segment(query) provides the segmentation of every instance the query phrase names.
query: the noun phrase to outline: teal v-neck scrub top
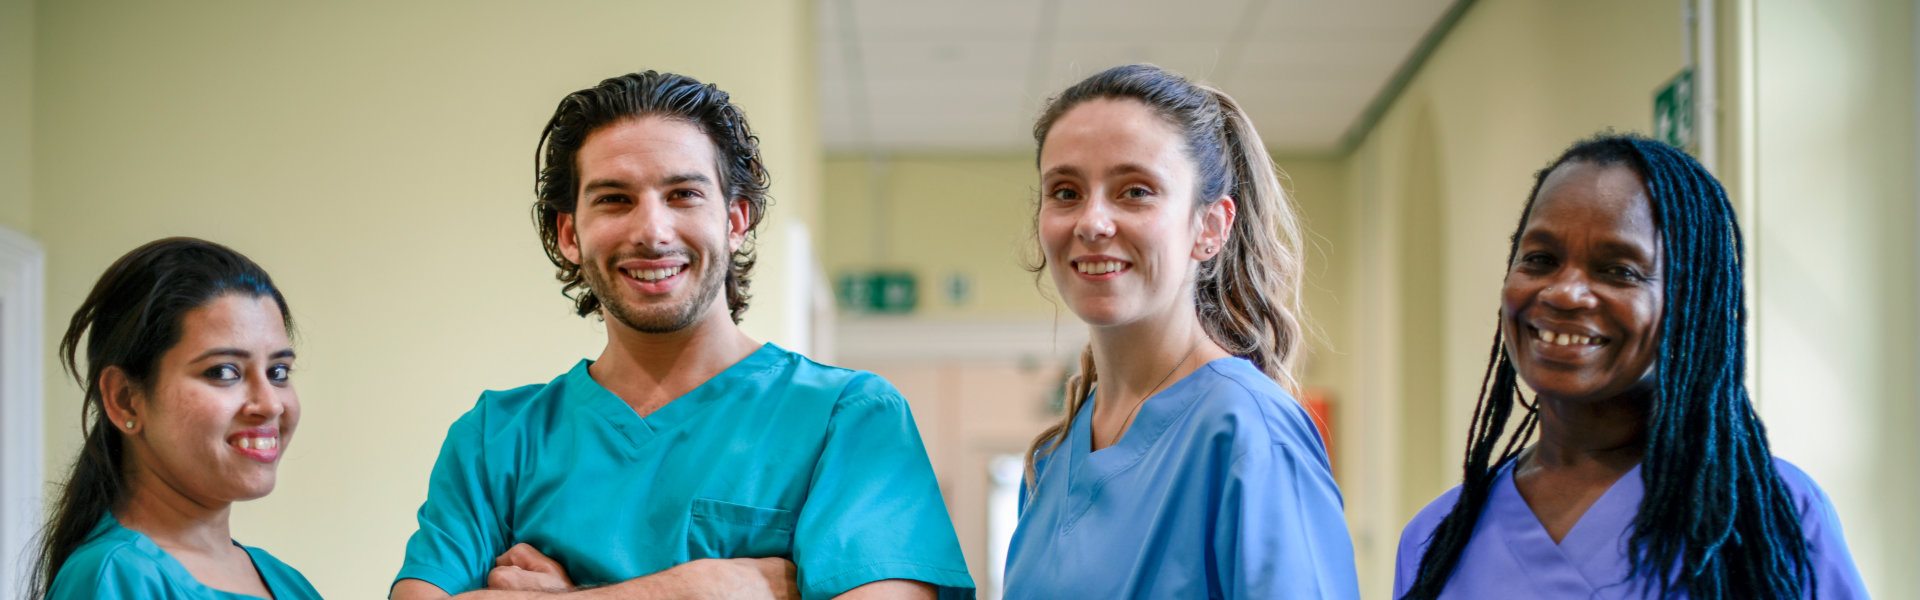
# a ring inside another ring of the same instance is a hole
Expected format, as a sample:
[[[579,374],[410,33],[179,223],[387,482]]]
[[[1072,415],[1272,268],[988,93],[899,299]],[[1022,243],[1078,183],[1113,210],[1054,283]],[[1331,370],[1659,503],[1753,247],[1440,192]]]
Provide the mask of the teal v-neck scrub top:
[[[110,513],[95,528],[62,566],[50,585],[47,600],[118,600],[123,599],[158,600],[258,600],[253,596],[216,590],[202,585],[188,570],[145,535],[121,526]],[[275,600],[318,600],[322,597],[299,572],[260,549],[239,545],[247,552],[264,583]]]
[[[928,459],[905,400],[889,383],[872,374],[825,366],[768,343],[753,354],[644,418],[591,378],[586,360],[547,384],[483,393],[477,405],[451,426],[433,472],[398,579],[416,578],[455,594],[482,588],[496,557],[516,543],[526,543],[560,563],[578,586],[627,581],[701,558],[787,557],[796,564],[803,598],[827,598],[885,578],[916,580],[940,586],[943,597],[972,597],[973,587]]]
[[[1356,600],[1359,596],[1353,549],[1324,446],[1306,410],[1248,360],[1228,357],[1211,361],[1144,402],[1124,435],[1110,447],[1093,452],[1090,425],[1093,403],[1085,401],[1060,446],[1035,462],[1035,487],[1022,486],[1021,514],[1008,551],[1004,597],[1010,600],[1070,598],[1266,598]]]

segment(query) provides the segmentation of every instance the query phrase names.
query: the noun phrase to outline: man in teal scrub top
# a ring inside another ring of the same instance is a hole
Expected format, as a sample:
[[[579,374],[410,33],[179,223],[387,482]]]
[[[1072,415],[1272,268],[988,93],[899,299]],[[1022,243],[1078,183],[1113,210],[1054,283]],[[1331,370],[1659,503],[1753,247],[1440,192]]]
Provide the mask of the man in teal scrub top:
[[[775,345],[755,343],[736,327],[748,304],[748,277],[755,260],[750,238],[766,209],[767,176],[744,116],[719,89],[683,76],[648,71],[613,78],[564,98],[543,134],[534,213],[543,244],[580,316],[602,316],[609,337],[604,351],[545,384],[487,393],[449,429],[392,593],[395,600],[453,595],[508,598],[558,592],[590,597],[972,597],[973,587],[908,405],[891,385],[871,374],[824,366]]]

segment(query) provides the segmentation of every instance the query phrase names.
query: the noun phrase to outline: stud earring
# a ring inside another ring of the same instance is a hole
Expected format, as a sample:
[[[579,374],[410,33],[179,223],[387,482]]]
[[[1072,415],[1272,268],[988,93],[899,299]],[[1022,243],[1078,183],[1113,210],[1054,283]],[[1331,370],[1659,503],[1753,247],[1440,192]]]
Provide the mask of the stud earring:
[[[125,424],[126,428],[130,430],[135,428],[135,421],[130,419]]]

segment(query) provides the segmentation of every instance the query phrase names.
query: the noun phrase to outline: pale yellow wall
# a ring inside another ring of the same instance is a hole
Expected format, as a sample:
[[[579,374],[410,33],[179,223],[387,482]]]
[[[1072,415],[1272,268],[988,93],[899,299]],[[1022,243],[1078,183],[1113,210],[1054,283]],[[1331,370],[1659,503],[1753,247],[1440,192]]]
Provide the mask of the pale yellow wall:
[[[1043,278],[1037,288],[1032,274],[1021,268],[1033,244],[1030,236],[1036,172],[1030,152],[980,155],[926,155],[900,156],[834,155],[825,161],[821,257],[828,275],[837,280],[843,273],[881,268],[913,271],[921,288],[916,317],[1052,315],[1055,306],[1042,297],[1040,289],[1051,293],[1051,281]],[[972,298],[962,305],[949,302],[942,290],[949,275],[964,274],[972,282]]]
[[[912,316],[932,318],[986,318],[1055,315],[1050,275],[1037,280],[1023,267],[1033,256],[1032,222],[1037,174],[1030,151],[971,155],[929,154],[897,155],[837,154],[825,160],[820,253],[826,272],[834,279],[845,272],[877,269],[904,269],[915,273],[922,288],[919,306]],[[1342,187],[1336,163],[1322,159],[1282,157],[1277,163],[1294,177],[1290,186],[1310,198],[1332,206]],[[963,272],[972,282],[972,297],[962,305],[948,301],[941,288],[950,274]],[[1060,318],[1073,318],[1061,305]]]
[[[1283,183],[1298,214],[1307,247],[1303,298],[1306,326],[1310,329],[1301,376],[1304,385],[1337,389],[1350,375],[1351,361],[1342,358],[1349,349],[1333,343],[1337,339],[1345,339],[1351,299],[1343,295],[1353,276],[1351,271],[1337,267],[1348,253],[1345,227],[1356,216],[1348,199],[1345,161],[1316,157],[1280,156],[1274,160],[1283,173]],[[1331,400],[1337,403],[1343,400],[1337,393]]]
[[[1493,332],[1507,243],[1535,171],[1574,141],[1606,128],[1643,132],[1650,128],[1653,92],[1682,68],[1680,6],[1672,0],[1588,3],[1482,0],[1473,5],[1344,165],[1353,217],[1343,230],[1343,251],[1332,267],[1354,273],[1339,291],[1348,306],[1331,344],[1343,351],[1347,416],[1339,425],[1350,444],[1344,483],[1365,594],[1384,597],[1391,582],[1392,555],[1401,527],[1424,503],[1458,482],[1458,462]]]
[[[34,24],[35,7],[33,0],[0,0],[0,225],[26,235],[29,231],[31,208],[31,156]]]
[[[1920,364],[1919,302],[1920,254],[1913,237],[1920,220],[1915,198],[1915,7],[1909,2],[1778,0],[1755,3],[1755,73],[1757,80],[1757,194],[1749,243],[1756,247],[1757,397],[1776,453],[1803,468],[1825,489],[1837,507],[1856,562],[1875,597],[1902,597],[1920,588],[1919,519],[1912,510],[1920,504],[1920,403],[1916,403],[1916,366]]]
[[[48,248],[48,357],[69,313],[108,262],[138,244],[165,235],[197,235],[230,244],[265,265],[285,290],[299,326],[297,383],[305,414],[272,496],[236,507],[235,538],[267,549],[303,571],[327,597],[380,598],[398,568],[432,462],[450,421],[471,406],[480,391],[547,381],[601,348],[601,324],[572,317],[529,223],[533,154],[539,130],[563,94],[642,67],[681,71],[732,92],[758,129],[774,180],[777,203],[763,230],[773,232],[815,210],[816,153],[808,2],[742,0],[698,3],[333,2],[312,4],[233,1],[162,6],[139,2],[42,3],[33,19],[32,233]],[[77,445],[78,391],[48,363],[49,473],[61,473]],[[785,259],[763,252],[747,331],[758,338],[784,342]],[[14,62],[14,24],[0,32],[0,61]],[[0,176],[10,192],[18,168],[0,153]],[[9,126],[14,104],[5,102],[0,127]],[[0,208],[0,222],[25,214]]]

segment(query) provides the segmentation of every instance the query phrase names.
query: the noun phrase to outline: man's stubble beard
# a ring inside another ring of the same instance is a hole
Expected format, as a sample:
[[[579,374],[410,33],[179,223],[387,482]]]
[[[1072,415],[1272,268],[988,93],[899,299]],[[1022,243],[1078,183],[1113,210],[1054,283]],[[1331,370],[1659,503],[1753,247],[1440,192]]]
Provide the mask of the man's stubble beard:
[[[692,294],[691,301],[677,306],[661,306],[643,307],[626,304],[620,292],[624,284],[612,280],[603,261],[590,261],[583,265],[582,274],[592,294],[598,299],[606,314],[632,329],[645,333],[657,334],[677,332],[696,324],[712,304],[725,284],[731,261],[730,252],[723,261],[702,260],[701,266],[705,269],[698,279],[699,288]]]

